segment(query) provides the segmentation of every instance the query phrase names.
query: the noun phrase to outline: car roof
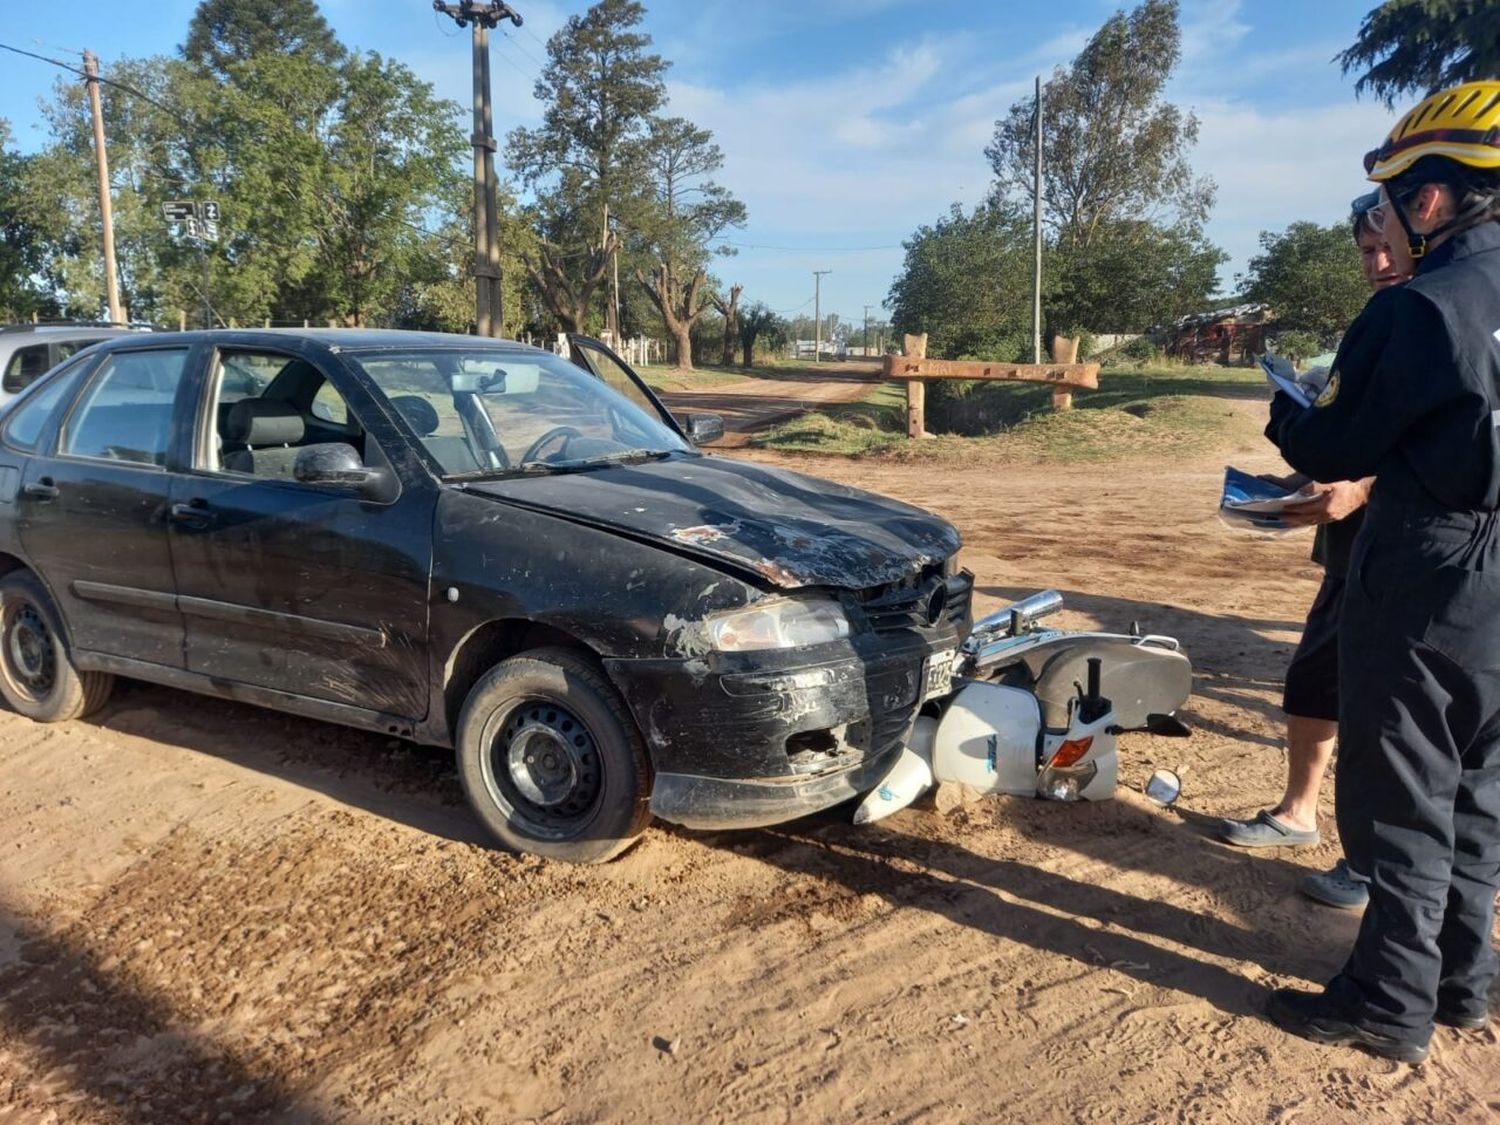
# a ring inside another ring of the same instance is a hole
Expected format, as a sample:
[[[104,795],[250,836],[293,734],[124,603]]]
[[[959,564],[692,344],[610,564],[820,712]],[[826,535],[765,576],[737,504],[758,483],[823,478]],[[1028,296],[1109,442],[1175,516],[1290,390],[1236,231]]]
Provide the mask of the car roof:
[[[142,335],[148,333],[148,329],[101,325],[65,324],[19,324],[15,325],[0,325],[0,336],[13,339],[22,339],[27,336],[43,336],[48,337],[61,336],[76,339],[104,339],[119,335]]]
[[[514,353],[553,354],[545,350],[518,341],[453,333],[363,328],[244,328],[196,330],[184,332],[152,332],[148,334],[129,334],[137,341],[149,347],[186,346],[206,341],[217,346],[251,347],[298,341],[314,343],[335,352],[359,353],[387,350],[483,349]],[[131,341],[115,339],[105,346],[107,351],[126,346]]]

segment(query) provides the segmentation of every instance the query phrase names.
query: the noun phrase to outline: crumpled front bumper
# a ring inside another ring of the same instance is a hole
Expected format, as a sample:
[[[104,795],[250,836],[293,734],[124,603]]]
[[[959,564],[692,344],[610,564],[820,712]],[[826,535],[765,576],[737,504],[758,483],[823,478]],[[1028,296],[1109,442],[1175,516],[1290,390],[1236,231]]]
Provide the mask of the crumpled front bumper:
[[[652,813],[659,818],[691,828],[716,830],[761,827],[781,823],[827,809],[855,798],[871,788],[898,757],[903,746],[899,743],[848,768],[823,776],[768,779],[731,779],[679,773],[657,773],[650,803]]]
[[[922,699],[926,661],[937,646],[916,638],[898,646],[841,644],[810,652],[760,653],[745,657],[686,660],[614,660],[605,663],[645,737],[656,774],[650,809],[659,818],[690,827],[715,829],[764,826],[811,814],[855,797],[870,787],[898,756]]]

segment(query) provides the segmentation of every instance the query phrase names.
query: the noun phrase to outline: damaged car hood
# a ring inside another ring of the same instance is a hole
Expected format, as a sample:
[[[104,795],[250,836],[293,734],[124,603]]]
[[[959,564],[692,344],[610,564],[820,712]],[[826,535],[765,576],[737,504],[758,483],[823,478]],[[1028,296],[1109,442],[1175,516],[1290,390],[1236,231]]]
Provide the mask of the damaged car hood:
[[[586,471],[465,483],[464,490],[522,507],[654,542],[747,571],[779,587],[827,586],[861,588],[899,581],[957,552],[960,536],[948,522],[919,509],[877,495],[796,473],[719,457],[673,458],[662,461],[602,467]]]

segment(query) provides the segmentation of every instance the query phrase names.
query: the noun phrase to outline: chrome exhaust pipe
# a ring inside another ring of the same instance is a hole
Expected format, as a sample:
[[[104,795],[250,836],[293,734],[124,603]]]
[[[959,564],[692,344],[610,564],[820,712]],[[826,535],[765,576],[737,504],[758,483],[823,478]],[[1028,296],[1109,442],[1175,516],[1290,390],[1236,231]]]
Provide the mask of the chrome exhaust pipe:
[[[971,654],[987,643],[1020,636],[1027,632],[1037,620],[1062,610],[1064,597],[1057,590],[1044,590],[976,620],[963,648]]]

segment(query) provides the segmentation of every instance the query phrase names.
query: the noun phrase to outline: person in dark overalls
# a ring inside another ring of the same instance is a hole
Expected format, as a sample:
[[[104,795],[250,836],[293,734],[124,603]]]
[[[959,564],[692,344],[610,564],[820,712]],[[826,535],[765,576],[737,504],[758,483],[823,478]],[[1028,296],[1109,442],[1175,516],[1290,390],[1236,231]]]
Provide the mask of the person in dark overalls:
[[[1416,265],[1412,281],[1375,294],[1342,341],[1326,390],[1309,409],[1277,395],[1266,432],[1294,468],[1320,481],[1377,478],[1353,552],[1340,627],[1340,762],[1336,785],[1337,821],[1349,865],[1370,878],[1369,901],[1353,952],[1322,993],[1278,988],[1270,997],[1267,1014],[1280,1028],[1321,1043],[1354,1045],[1413,1064],[1426,1058],[1434,1021],[1462,1028],[1486,1027],[1497,960],[1491,941],[1500,864],[1500,424],[1500,80],[1464,84],[1431,96],[1400,120],[1382,146],[1366,157],[1366,170],[1381,187],[1380,215],[1395,252]]]

